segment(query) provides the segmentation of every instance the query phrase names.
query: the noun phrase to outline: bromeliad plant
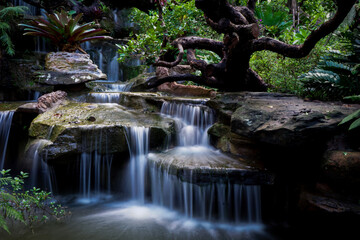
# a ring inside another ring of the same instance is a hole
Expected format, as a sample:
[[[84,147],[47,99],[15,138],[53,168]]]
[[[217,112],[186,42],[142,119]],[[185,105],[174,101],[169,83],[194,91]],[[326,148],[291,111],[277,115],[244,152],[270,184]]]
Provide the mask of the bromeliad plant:
[[[79,22],[83,14],[81,13],[73,17],[63,10],[60,13],[56,12],[53,14],[46,14],[47,18],[39,17],[33,20],[28,24],[18,24],[21,26],[25,27],[25,31],[24,35],[38,36],[50,39],[52,43],[58,47],[60,51],[73,52],[77,50],[86,53],[80,46],[81,43],[88,41],[100,39],[111,39],[111,37],[103,35],[108,32],[106,30],[93,28],[94,22],[87,23],[80,25]]]

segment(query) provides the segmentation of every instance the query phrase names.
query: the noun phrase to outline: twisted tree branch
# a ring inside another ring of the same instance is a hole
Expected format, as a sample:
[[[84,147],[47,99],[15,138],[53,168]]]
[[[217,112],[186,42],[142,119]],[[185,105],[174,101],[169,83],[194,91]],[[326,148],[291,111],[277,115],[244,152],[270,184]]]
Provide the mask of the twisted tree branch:
[[[158,60],[152,65],[156,66],[160,66],[170,68],[175,66],[179,64],[181,64],[180,63],[182,59],[184,54],[184,50],[183,46],[179,43],[177,45],[178,50],[179,48],[179,53],[176,60],[174,62],[170,62]]]
[[[357,0],[347,0],[340,3],[337,0],[338,7],[337,11],[333,18],[325,22],[316,30],[312,31],[305,41],[303,45],[292,45],[270,38],[266,37],[258,39],[253,42],[253,51],[258,51],[267,50],[275,52],[280,54],[286,57],[297,58],[301,58],[307,56],[319,41],[325,36],[331,33],[336,30],[343,21]]]

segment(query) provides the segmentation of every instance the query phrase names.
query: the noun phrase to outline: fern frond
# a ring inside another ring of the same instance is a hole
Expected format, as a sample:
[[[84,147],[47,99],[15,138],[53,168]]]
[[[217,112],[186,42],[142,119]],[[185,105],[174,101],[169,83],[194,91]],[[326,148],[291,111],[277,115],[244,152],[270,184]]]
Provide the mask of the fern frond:
[[[17,202],[17,198],[11,194],[6,192],[1,192],[0,194],[0,198],[1,202]]]
[[[4,204],[0,206],[0,208],[4,213],[5,216],[14,220],[19,221],[25,224],[25,221],[23,216],[21,212],[15,209],[15,208],[8,204]]]
[[[337,83],[340,79],[339,75],[331,71],[324,70],[320,69],[316,69],[314,70],[304,74],[299,77],[299,80],[305,82],[315,81],[322,82]]]
[[[8,23],[4,22],[1,22],[0,20],[0,31],[7,31],[11,29],[10,25]]]
[[[15,54],[14,45],[11,40],[10,36],[5,32],[2,32],[2,35],[0,37],[0,41],[3,47],[4,45],[5,49],[5,50],[7,54],[11,56]]]
[[[10,234],[10,232],[7,226],[7,224],[5,219],[0,213],[0,228],[4,229],[4,230]]]
[[[25,13],[28,9],[27,7],[23,6],[14,6],[12,7],[7,7],[1,10],[0,11],[0,19],[4,19],[7,20],[13,17],[17,17]]]
[[[342,63],[337,61],[323,61],[318,64],[318,68],[330,71],[339,75],[351,75],[352,68],[349,65],[353,64],[351,63],[346,63],[343,61]]]

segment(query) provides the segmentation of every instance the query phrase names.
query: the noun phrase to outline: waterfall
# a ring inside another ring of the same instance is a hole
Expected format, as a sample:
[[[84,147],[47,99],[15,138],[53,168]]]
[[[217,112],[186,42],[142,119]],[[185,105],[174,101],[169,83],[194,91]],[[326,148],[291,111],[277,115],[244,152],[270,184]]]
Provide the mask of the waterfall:
[[[147,160],[146,155],[148,154],[149,146],[149,128],[136,126],[138,127],[126,127],[127,138],[130,152],[130,161],[128,170],[129,176],[130,189],[132,199],[136,200],[142,203],[145,203],[145,199],[146,185],[145,186],[146,178],[145,180],[146,174]]]
[[[118,58],[119,58],[118,53],[116,53],[114,57],[111,60],[107,67],[107,80],[113,82],[122,81],[122,79],[120,79]]]
[[[176,176],[169,174],[169,172],[161,169],[156,164],[151,164],[151,186],[152,202],[157,205],[163,206],[183,213],[189,218],[195,218],[211,221],[243,223],[261,223],[261,201],[260,186],[243,185],[228,183],[210,183],[200,185],[182,181]]]
[[[149,157],[153,153],[149,153],[149,128],[143,127],[128,127],[126,130],[130,154],[130,158],[126,181],[128,183],[129,193],[132,199],[136,200],[142,204],[149,202],[158,206],[162,206],[183,213],[187,218],[194,219],[200,219],[210,221],[214,221],[238,223],[261,223],[261,191],[260,186],[244,185],[238,184],[231,182],[225,178],[220,182],[210,182],[198,184],[183,179],[179,176],[175,175],[170,170],[172,161],[178,161],[176,155],[171,155],[169,165],[165,166],[160,166],[153,161],[149,161]],[[169,103],[165,102],[162,107],[161,113],[167,116],[170,116],[177,120],[179,125],[179,144],[183,147],[177,147],[185,151],[190,152],[194,151],[205,157],[216,157],[222,153],[213,156],[213,151],[205,140],[207,135],[207,130],[214,122],[214,115],[208,107],[191,104],[177,103]],[[179,173],[188,170],[178,169]],[[198,173],[190,171],[192,176]]]
[[[102,92],[100,93],[89,93],[87,99],[88,97],[89,102],[102,103],[119,103],[120,101],[121,94],[120,93]]]
[[[11,126],[14,112],[12,111],[3,111],[5,112],[0,112],[0,169],[1,171],[4,167],[5,160],[6,156],[6,153],[8,142]]]
[[[40,154],[42,150],[47,144],[51,143],[51,141],[43,139],[39,139],[35,144],[30,147],[27,154],[28,158],[32,161],[32,165],[30,173],[30,181],[31,187],[40,187],[44,188],[53,193],[55,189],[54,188],[56,185],[55,179],[55,175],[52,167],[49,166],[46,162],[46,153],[44,156]]]
[[[189,104],[172,102],[164,102],[161,109],[161,113],[169,117],[175,118],[179,131],[178,138],[178,142],[180,146],[191,146],[198,145],[209,146],[208,139],[207,131],[209,127],[211,127],[214,122],[214,115],[211,109],[205,106]]]
[[[122,69],[120,69],[118,61],[119,56],[118,55],[116,46],[109,43],[105,45],[92,44],[92,43],[87,42],[82,45],[83,49],[88,52],[91,58],[97,65],[101,71],[107,75],[107,81],[114,82],[123,81],[123,76]]]
[[[111,188],[110,182],[111,178],[111,168],[113,157],[111,154],[106,154],[107,146],[107,142],[106,135],[103,140],[103,135],[101,129],[93,129],[93,131],[85,131],[82,135],[82,152],[79,158],[79,188],[80,196],[82,197],[81,201],[87,202],[96,201],[100,198],[102,194],[110,194]],[[105,150],[105,154],[102,154],[104,150]],[[103,146],[105,149],[102,149]]]
[[[105,84],[103,85],[109,89],[105,91],[112,92],[127,92],[131,86],[131,84]]]
[[[13,5],[16,6],[24,6],[28,8],[29,10],[28,12],[29,14],[34,16],[38,14],[39,12],[39,8],[36,7],[27,3],[22,0],[12,0]]]

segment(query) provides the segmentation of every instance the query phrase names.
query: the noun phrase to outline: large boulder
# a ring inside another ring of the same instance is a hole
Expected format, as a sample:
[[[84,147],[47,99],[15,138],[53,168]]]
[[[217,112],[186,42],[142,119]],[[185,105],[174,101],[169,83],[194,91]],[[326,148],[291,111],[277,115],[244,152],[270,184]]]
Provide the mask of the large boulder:
[[[75,53],[63,52],[51,52],[46,55],[45,67],[45,71],[40,71],[36,73],[35,81],[42,84],[51,85],[70,85],[83,83],[94,80],[103,79],[107,79],[107,76],[93,63],[88,54]]]
[[[270,93],[251,93],[245,92],[234,94],[223,94],[208,103],[211,106],[217,111],[221,121],[230,125],[232,132],[244,137],[263,143],[286,147],[293,146],[300,146],[314,142],[326,136],[337,128],[340,121],[346,116],[356,110],[359,106],[334,103],[307,101],[288,94]]]
[[[29,130],[29,135],[34,138],[47,139],[53,142],[44,147],[41,154],[46,155],[47,161],[68,161],[71,157],[84,152],[92,152],[96,151],[100,154],[108,154],[126,152],[128,151],[128,145],[126,139],[126,131],[130,128],[136,126],[142,126],[150,128],[150,149],[161,149],[167,136],[172,134],[174,125],[172,120],[160,118],[158,114],[146,114],[128,110],[123,107],[116,104],[105,105],[97,104],[68,102],[68,103],[41,114],[33,121]]]
[[[284,205],[291,206],[286,214],[294,214],[297,209],[303,214],[309,213],[310,218],[317,214],[324,219],[329,217],[354,216],[358,222],[360,214],[358,203],[360,193],[359,189],[360,179],[360,150],[359,130],[347,131],[348,126],[338,126],[343,118],[359,109],[360,105],[335,102],[308,101],[289,94],[273,93],[255,93],[243,92],[239,93],[228,93],[218,94],[216,98],[206,102],[217,112],[218,122],[208,130],[214,145],[224,152],[228,152],[251,159],[260,159],[275,175],[274,197],[278,199],[284,199],[280,207],[271,206],[274,215],[282,211]]]

